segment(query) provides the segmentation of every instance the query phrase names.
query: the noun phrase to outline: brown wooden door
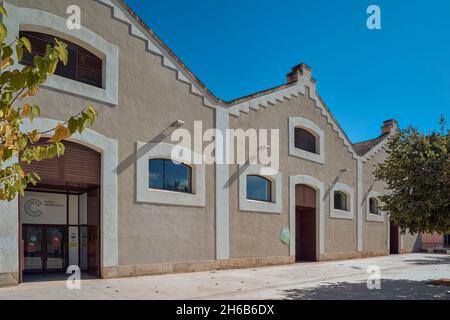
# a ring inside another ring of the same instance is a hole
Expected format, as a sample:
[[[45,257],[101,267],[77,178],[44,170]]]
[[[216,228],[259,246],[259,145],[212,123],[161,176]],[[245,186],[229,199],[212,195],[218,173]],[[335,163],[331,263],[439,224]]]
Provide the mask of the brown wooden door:
[[[316,209],[314,208],[303,207],[297,206],[296,209],[296,261],[316,261]]]
[[[296,261],[317,261],[316,250],[316,191],[314,188],[301,184],[296,186],[296,254]]]
[[[398,226],[394,225],[396,224],[391,223],[390,226],[390,254],[398,254],[399,252],[399,231]]]
[[[95,188],[97,189],[92,190],[87,193],[87,218],[88,244],[87,242],[88,250],[88,273],[99,278],[100,274],[100,188]]]

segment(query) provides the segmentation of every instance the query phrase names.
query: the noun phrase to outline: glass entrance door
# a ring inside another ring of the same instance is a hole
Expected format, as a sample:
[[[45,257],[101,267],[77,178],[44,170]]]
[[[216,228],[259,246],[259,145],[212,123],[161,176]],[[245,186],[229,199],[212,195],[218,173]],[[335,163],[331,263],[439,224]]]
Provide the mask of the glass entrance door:
[[[46,256],[45,263],[46,271],[64,271],[65,263],[65,227],[46,227],[46,251],[45,249]]]
[[[24,272],[29,273],[52,272],[65,271],[67,259],[66,246],[66,227],[52,226],[23,226],[24,250]]]
[[[42,238],[42,227],[23,227],[24,249],[24,271],[31,273],[36,272],[38,273],[43,271],[43,261]]]

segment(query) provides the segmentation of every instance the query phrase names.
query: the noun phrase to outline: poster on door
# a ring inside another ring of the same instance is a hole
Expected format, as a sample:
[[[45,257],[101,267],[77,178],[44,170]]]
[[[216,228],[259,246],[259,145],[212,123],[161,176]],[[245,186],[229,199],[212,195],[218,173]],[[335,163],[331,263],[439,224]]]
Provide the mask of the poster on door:
[[[67,224],[67,196],[64,194],[47,193],[37,192],[25,192],[25,196],[21,198],[21,215],[23,224]]]

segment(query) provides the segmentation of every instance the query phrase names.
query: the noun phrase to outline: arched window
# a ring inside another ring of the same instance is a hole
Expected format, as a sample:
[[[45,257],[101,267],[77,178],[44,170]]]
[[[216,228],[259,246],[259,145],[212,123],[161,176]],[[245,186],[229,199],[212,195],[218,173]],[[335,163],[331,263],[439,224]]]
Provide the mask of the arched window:
[[[308,131],[302,128],[296,127],[295,129],[295,133],[294,140],[295,148],[301,149],[312,153],[316,153],[316,140],[315,136]]]
[[[380,214],[379,205],[378,200],[375,198],[371,197],[369,200],[369,212],[372,214]]]
[[[68,61],[66,66],[59,62],[54,75],[56,75],[97,87],[102,87],[102,60],[94,54],[83,48],[64,39],[57,39],[68,45]],[[32,49],[31,53],[24,49],[22,60],[19,62],[24,65],[33,66],[34,64],[33,60],[36,55],[43,56],[45,53],[47,45],[54,46],[55,44],[55,37],[47,34],[35,32],[24,31],[20,31],[20,37],[25,37],[30,41]]]
[[[247,199],[261,201],[270,202],[272,201],[272,197],[271,193],[272,185],[271,181],[261,176],[253,175],[247,175]]]
[[[192,168],[182,163],[176,164],[170,159],[151,159],[149,162],[149,188],[154,189],[166,190],[180,192],[192,193]]]
[[[344,192],[339,191],[335,191],[334,194],[334,209],[348,211],[348,207],[347,196]]]

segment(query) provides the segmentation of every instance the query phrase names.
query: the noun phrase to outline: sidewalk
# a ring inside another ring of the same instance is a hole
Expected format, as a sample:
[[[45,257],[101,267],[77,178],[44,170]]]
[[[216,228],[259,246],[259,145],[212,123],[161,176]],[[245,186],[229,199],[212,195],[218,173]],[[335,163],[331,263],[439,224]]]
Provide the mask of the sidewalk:
[[[191,273],[115,279],[87,279],[82,281],[81,290],[68,290],[64,281],[56,281],[24,283],[17,287],[0,288],[0,299],[168,299],[450,299],[450,287],[442,285],[429,285],[429,281],[444,278],[450,278],[450,255],[436,254],[405,254],[361,259],[325,262],[302,263],[283,266]],[[369,265],[378,265],[381,270],[381,290],[368,290],[366,284],[368,276],[366,272]]]

